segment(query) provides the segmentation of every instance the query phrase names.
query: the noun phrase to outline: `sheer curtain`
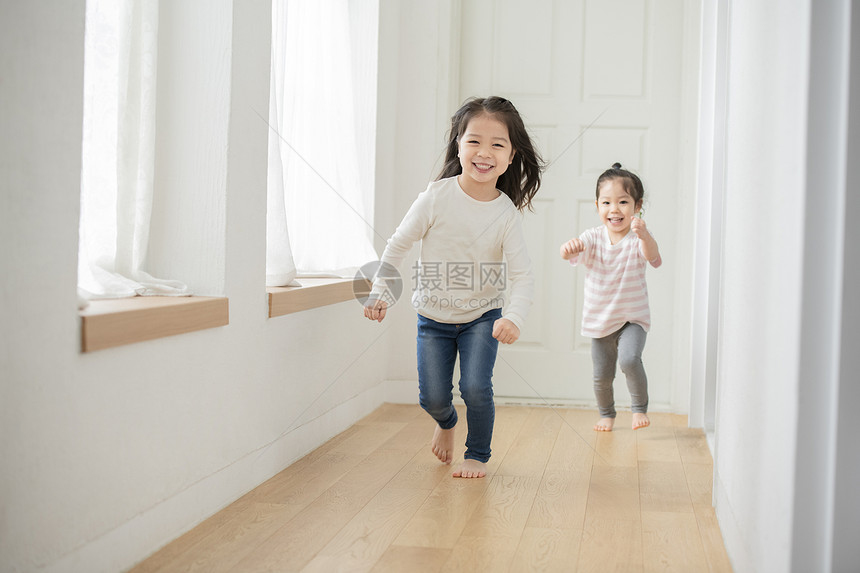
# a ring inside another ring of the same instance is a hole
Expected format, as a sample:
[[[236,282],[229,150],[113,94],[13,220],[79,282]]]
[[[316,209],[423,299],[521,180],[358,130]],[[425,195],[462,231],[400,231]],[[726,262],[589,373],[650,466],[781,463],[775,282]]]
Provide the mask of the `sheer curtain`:
[[[138,295],[187,295],[192,293],[181,282],[154,278],[143,270],[146,261],[153,191],[158,13],[158,0],[88,0],[86,12],[83,145],[80,236],[78,270],[78,295],[85,299],[128,297]]]
[[[349,0],[275,0],[273,4],[272,77],[270,120],[267,284],[272,287],[289,282],[296,275],[328,275],[353,276],[357,267],[379,258],[372,246],[373,190],[362,188],[359,170],[352,79]]]

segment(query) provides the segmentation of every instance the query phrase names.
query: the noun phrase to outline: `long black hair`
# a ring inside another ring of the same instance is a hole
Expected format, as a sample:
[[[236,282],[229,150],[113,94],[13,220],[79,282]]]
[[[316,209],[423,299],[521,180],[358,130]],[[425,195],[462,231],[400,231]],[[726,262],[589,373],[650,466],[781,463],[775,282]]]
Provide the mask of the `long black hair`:
[[[510,101],[502,97],[493,96],[485,98],[469,98],[452,117],[443,166],[437,180],[458,175],[463,171],[458,156],[460,138],[465,131],[470,120],[477,116],[484,115],[490,116],[506,125],[514,152],[513,161],[499,178],[497,184],[498,189],[507,195],[519,210],[526,208],[532,209],[531,202],[540,187],[544,162],[534,147],[518,111]]]

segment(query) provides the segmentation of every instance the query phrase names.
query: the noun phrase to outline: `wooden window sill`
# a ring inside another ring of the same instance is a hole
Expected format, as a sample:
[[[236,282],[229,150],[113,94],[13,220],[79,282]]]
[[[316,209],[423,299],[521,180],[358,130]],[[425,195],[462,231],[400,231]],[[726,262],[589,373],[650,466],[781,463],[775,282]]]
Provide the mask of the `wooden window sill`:
[[[356,294],[366,296],[370,291],[370,282],[362,279],[324,278],[300,278],[296,280],[301,286],[289,287],[267,287],[269,303],[269,317],[275,317],[347,301],[355,298]]]
[[[229,322],[228,298],[203,296],[178,297],[154,296],[90,301],[89,305],[80,312],[81,322],[81,352],[87,352],[221,326],[226,326]]]

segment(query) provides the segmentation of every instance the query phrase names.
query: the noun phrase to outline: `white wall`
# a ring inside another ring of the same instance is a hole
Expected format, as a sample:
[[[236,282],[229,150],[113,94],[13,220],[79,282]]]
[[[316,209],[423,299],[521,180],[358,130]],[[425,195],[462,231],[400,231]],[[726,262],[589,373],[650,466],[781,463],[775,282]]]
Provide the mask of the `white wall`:
[[[266,126],[258,115],[268,109],[270,1],[163,2],[160,24],[166,38],[159,61],[171,83],[159,80],[159,141],[170,153],[160,154],[156,166],[160,203],[155,227],[166,239],[151,253],[162,270],[188,281],[199,292],[230,297],[230,326],[81,355],[75,292],[79,203],[83,72],[84,0],[31,3],[3,3],[0,19],[0,134],[0,221],[2,269],[0,388],[0,571],[119,571],[133,564],[365,415],[383,401],[384,330],[364,319],[355,301],[270,320],[266,318],[265,276]],[[205,26],[187,12],[205,13]],[[176,213],[192,218],[189,225],[175,219]]]
[[[254,110],[267,110],[269,1],[206,3],[206,27],[182,12],[204,3],[162,3],[162,27],[172,39],[186,38],[193,53],[164,64],[174,82],[194,83],[159,107],[159,135],[178,138],[156,165],[160,196],[173,205],[156,213],[164,241],[151,253],[160,270],[179,273],[199,291],[230,297],[230,326],[81,355],[75,296],[81,131],[84,0],[3,4],[0,20],[0,186],[0,260],[2,264],[0,376],[0,571],[117,571],[135,562],[366,414],[384,399],[415,400],[414,315],[408,303],[394,308],[383,325],[365,321],[353,302],[270,320],[265,318],[265,126]],[[795,571],[805,555],[793,500],[815,491],[797,488],[798,481],[815,484],[819,474],[802,461],[797,434],[805,419],[798,403],[802,390],[813,392],[817,381],[800,375],[825,349],[803,337],[803,311],[812,275],[802,261],[808,223],[803,212],[817,191],[809,187],[808,81],[810,2],[731,2],[725,205],[711,203],[725,220],[718,339],[715,468],[715,502],[726,544],[737,571]],[[414,198],[436,173],[446,119],[457,103],[440,83],[453,59],[451,16],[459,2],[380,1],[375,225],[380,236],[389,236]],[[814,523],[830,519],[835,563],[856,563],[856,503],[832,507],[834,494],[851,499],[858,466],[847,415],[860,409],[855,385],[841,384],[838,424],[817,429],[834,448],[825,459],[835,480],[826,510]],[[846,287],[857,275],[856,242],[843,240],[841,285],[843,321],[838,332],[840,381],[856,371],[857,317]],[[856,151],[858,106],[855,93],[849,136]],[[177,209],[197,222],[184,228],[171,219]],[[848,195],[845,220],[857,220],[858,204]],[[208,104],[189,107],[186,93],[196,93]],[[803,341],[811,342],[803,363],[799,357]],[[160,85],[159,98],[178,87]],[[856,165],[844,179],[857,180]]]
[[[696,166],[697,180],[696,185],[693,273],[691,362],[688,417],[690,426],[702,428],[711,439],[713,435],[716,394],[716,359],[719,328],[719,297],[723,218],[723,197],[725,170],[727,71],[727,34],[728,2],[702,2],[699,78],[699,113],[697,157]]]
[[[860,370],[860,354],[856,350],[860,345],[860,297],[855,296],[857,287],[860,282],[860,225],[856,224],[860,217],[860,195],[857,191],[860,178],[860,162],[856,161],[860,154],[860,32],[860,9],[852,9],[845,22],[851,24],[848,36],[850,43],[850,76],[848,109],[846,158],[853,158],[845,166],[843,190],[844,196],[844,235],[841,252],[843,269],[840,293],[841,304],[839,375],[840,382],[836,398],[834,428],[836,436],[833,447],[835,481],[832,493],[833,515],[831,530],[833,535],[833,571],[849,572],[860,563],[860,506],[860,498],[856,491],[860,478],[860,450],[857,446],[856,433],[856,414],[860,409],[860,386],[857,382],[857,374]]]
[[[856,568],[858,550],[841,533],[858,531],[858,513],[841,509],[845,503],[856,509],[852,487],[859,480],[856,448],[848,449],[844,416],[857,410],[856,371],[849,370],[858,344],[856,327],[857,307],[849,302],[846,279],[856,275],[858,263],[846,234],[856,216],[857,203],[846,201],[852,180],[844,173],[850,147],[846,146],[847,102],[849,80],[850,2],[817,3],[799,0],[789,3],[772,0],[758,3],[732,2],[709,3],[710,26],[717,24],[723,9],[727,8],[727,63],[725,112],[712,102],[702,107],[704,124],[714,111],[711,188],[719,197],[704,196],[704,209],[722,208],[722,213],[707,213],[696,233],[706,253],[721,252],[720,265],[704,264],[719,275],[719,322],[717,330],[714,500],[727,550],[736,572],[791,571],[846,571]],[[709,356],[708,331],[693,330],[700,350],[699,373],[704,374]],[[725,163],[720,174],[721,133],[725,127]],[[720,97],[719,65],[710,68],[717,71],[716,100]],[[722,235],[707,224],[722,222]],[[712,285],[705,272],[702,283]]]
[[[731,2],[726,177],[720,319],[714,486],[717,513],[736,572],[788,571],[790,556],[796,434],[800,324],[797,312],[801,303],[803,231],[803,207],[806,197],[805,175],[806,95],[809,36],[807,11],[775,1],[757,3]]]
[[[381,0],[379,107],[376,208],[375,212],[376,246],[379,254],[414,200],[438,174],[441,165],[449,119],[456,109],[447,109],[451,104],[441,78],[450,78],[451,2],[447,0],[436,2]],[[392,329],[387,335],[391,345],[387,376],[391,380],[389,401],[417,401],[416,338],[416,316],[410,301],[413,283],[411,268],[417,255],[417,247],[400,267],[405,293],[388,314],[384,323]]]
[[[811,3],[809,13],[809,63],[808,106],[806,128],[806,199],[804,205],[804,236],[800,351],[798,355],[799,377],[797,402],[800,406],[797,436],[791,562],[793,571],[819,570],[832,571],[833,507],[843,501],[834,499],[837,400],[840,386],[839,357],[843,349],[841,335],[843,248],[845,226],[854,223],[845,217],[846,126],[847,122],[848,62],[850,43],[850,2]]]

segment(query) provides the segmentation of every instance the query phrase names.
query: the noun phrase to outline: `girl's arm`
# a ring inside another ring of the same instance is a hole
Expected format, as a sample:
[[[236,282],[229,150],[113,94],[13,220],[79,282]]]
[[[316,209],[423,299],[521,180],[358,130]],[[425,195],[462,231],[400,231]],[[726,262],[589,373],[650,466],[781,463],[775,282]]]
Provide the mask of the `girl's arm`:
[[[590,257],[587,252],[590,246],[593,242],[593,235],[594,229],[588,229],[582,233],[579,237],[571,239],[561,245],[560,250],[561,257],[569,262],[573,265],[578,265],[582,264],[587,267],[590,265]]]
[[[534,296],[534,278],[522,228],[521,214],[517,213],[508,223],[503,240],[503,249],[509,285],[508,301],[502,318],[495,322],[492,336],[503,343],[510,344],[518,339]]]
[[[560,254],[563,259],[569,260],[585,250],[585,244],[581,238],[574,238],[561,245],[560,250]]]
[[[380,260],[398,268],[415,243],[425,235],[431,224],[432,210],[432,198],[429,193],[425,191],[418,196],[389,240]],[[364,316],[371,320],[381,321],[385,318],[387,303],[380,298],[386,287],[385,279],[377,277],[364,307]]]
[[[430,226],[433,207],[433,197],[426,191],[419,194],[389,240],[383,253],[381,260],[397,268],[412,248],[414,244],[423,238]]]
[[[631,226],[631,230],[636,234],[640,241],[640,250],[642,254],[651,265],[655,268],[659,267],[662,263],[661,257],[657,243],[655,239],[647,229],[647,226],[643,219],[634,216]]]

